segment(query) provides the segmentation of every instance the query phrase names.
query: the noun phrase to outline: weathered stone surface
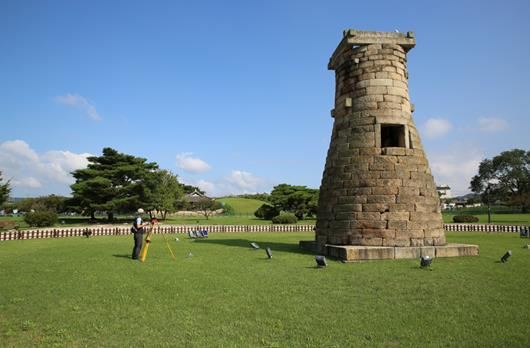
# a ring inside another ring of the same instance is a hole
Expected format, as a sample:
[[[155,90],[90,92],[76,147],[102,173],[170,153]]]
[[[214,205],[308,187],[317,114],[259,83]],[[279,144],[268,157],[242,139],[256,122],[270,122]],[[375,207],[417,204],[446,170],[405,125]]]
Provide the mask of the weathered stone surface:
[[[421,256],[421,248],[419,247],[398,247],[400,248],[395,248],[395,259],[409,259],[420,258]]]
[[[417,259],[427,256],[434,258],[439,257],[478,256],[479,250],[478,245],[458,244],[449,244],[445,246],[407,246],[399,247],[377,246],[341,245],[336,245],[326,244],[320,252],[323,252],[330,256],[346,261],[361,261],[391,259]],[[307,250],[314,250],[314,244],[304,241],[300,243],[300,248]]]
[[[448,244],[444,246],[435,246],[436,257],[446,257],[467,256],[478,256],[479,252],[479,249],[477,245],[457,244]]]
[[[352,244],[368,246],[408,247],[397,253],[399,258],[404,255],[421,255],[422,248],[439,246],[445,243],[438,197],[435,186],[412,115],[411,105],[409,100],[406,52],[410,49],[413,38],[402,34],[355,31],[348,31],[330,59],[329,68],[336,71],[336,86],[333,129],[321,186],[316,232],[317,250],[325,250],[324,244]],[[352,252],[341,250],[340,255],[347,257]]]
[[[393,259],[394,257],[394,247],[381,247],[383,246],[375,247],[370,247],[348,246],[343,247],[345,251],[344,254],[348,257],[344,260],[370,260]],[[328,250],[333,248],[328,246]]]

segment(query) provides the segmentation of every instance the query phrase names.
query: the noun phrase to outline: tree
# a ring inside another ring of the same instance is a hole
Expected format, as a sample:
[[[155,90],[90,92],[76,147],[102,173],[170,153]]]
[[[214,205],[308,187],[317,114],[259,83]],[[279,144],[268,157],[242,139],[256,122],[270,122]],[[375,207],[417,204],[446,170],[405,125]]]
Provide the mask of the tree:
[[[209,216],[213,215],[216,211],[223,208],[222,203],[218,202],[213,199],[208,199],[206,200],[202,200],[194,204],[196,211],[200,213],[208,220]]]
[[[112,220],[115,212],[130,212],[142,207],[151,205],[152,193],[153,188],[156,183],[155,173],[158,168],[157,164],[152,162],[148,163],[145,159],[121,153],[111,148],[103,148],[103,155],[98,157],[94,156],[88,158],[89,163],[87,168],[77,170],[72,173],[76,181],[71,187],[74,195],[69,202],[70,206],[82,211],[95,219],[95,211],[106,211],[109,221]]]
[[[52,195],[33,198],[26,198],[16,204],[19,211],[29,212],[33,210],[34,211],[51,211],[57,213],[64,211],[65,204],[66,198],[64,197],[58,196],[51,194]]]
[[[205,194],[205,191],[204,191],[199,188],[195,186],[184,184],[182,184],[182,187],[184,194],[189,194],[195,192],[195,191],[198,192],[203,195]]]
[[[304,186],[296,186],[285,184],[281,184],[274,187],[271,193],[270,198],[271,204],[279,210],[294,213],[298,219],[302,220],[305,216],[316,213],[316,209],[318,200],[318,195],[319,191],[315,189],[311,189]]]
[[[519,149],[514,149],[509,151],[505,151],[491,159],[485,159],[480,163],[478,174],[473,177],[470,183],[470,188],[473,192],[481,194],[484,201],[488,203],[493,200],[498,199],[505,201],[508,205],[521,206],[523,212],[527,212],[530,205],[530,151],[526,151]]]
[[[151,204],[146,208],[150,211],[155,210],[161,212],[162,216],[162,219],[165,219],[167,214],[176,211],[183,196],[183,186],[178,181],[178,177],[169,171],[167,170],[158,170],[153,177],[154,183],[151,189],[151,198],[150,196]]]
[[[202,215],[208,220],[210,216],[214,214],[218,210],[223,208],[222,204],[212,199],[202,195],[198,195],[191,197],[187,197],[187,207],[192,211],[198,212]]]
[[[266,220],[270,220],[276,216],[280,214],[280,211],[275,207],[268,204],[264,204],[258,208],[254,213],[254,215],[258,218]]]
[[[0,206],[1,206],[8,200],[10,192],[11,192],[10,181],[9,179],[7,182],[3,183],[2,173],[0,170]]]

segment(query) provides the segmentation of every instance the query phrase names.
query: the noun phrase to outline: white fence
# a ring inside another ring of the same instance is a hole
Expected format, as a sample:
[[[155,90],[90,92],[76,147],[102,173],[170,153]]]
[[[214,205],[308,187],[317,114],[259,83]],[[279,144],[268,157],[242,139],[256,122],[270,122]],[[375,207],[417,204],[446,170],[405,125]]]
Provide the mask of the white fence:
[[[152,231],[156,234],[186,234],[190,231],[201,230],[207,229],[209,233],[224,232],[310,232],[314,230],[314,225],[169,225],[167,226],[158,226]],[[57,238],[82,236],[130,235],[130,226],[123,227],[79,228],[66,228],[16,231],[9,231],[0,233],[0,241],[51,238]]]
[[[310,232],[314,231],[314,225],[276,225],[270,224],[268,225],[177,225],[157,226],[154,231],[155,234],[186,234],[190,231],[201,230],[207,229],[209,233],[226,232]],[[130,226],[124,226],[122,227],[75,228],[43,229],[39,230],[11,231],[0,233],[0,241],[51,238],[59,238],[81,236],[85,236],[130,235]],[[521,233],[522,229],[526,232],[526,236],[530,235],[529,226],[505,225],[477,224],[444,224],[444,230],[449,231],[461,232],[468,231],[491,232],[502,232]]]

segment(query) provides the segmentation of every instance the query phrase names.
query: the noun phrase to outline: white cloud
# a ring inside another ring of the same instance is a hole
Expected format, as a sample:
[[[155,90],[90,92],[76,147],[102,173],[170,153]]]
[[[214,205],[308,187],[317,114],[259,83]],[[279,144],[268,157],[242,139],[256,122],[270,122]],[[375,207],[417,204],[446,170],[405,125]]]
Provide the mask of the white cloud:
[[[16,179],[11,181],[11,184],[16,187],[16,186],[24,188],[29,188],[31,189],[38,188],[42,187],[42,183],[40,181],[33,177],[22,177],[24,178]]]
[[[254,175],[248,172],[238,170],[234,170],[227,176],[214,181],[198,180],[191,180],[184,178],[180,178],[183,182],[190,185],[197,186],[204,191],[205,191],[208,196],[215,197],[220,197],[228,195],[234,195],[250,193],[267,192],[271,190],[272,185],[262,178]]]
[[[206,192],[207,195],[212,195],[217,191],[216,186],[214,183],[204,180],[198,180],[196,184],[192,185],[198,187],[205,192]]]
[[[489,118],[483,117],[485,118],[479,118],[478,122],[479,124],[479,130],[482,132],[499,132],[507,129],[508,128],[508,124],[506,120],[499,118],[495,118],[491,117]]]
[[[471,149],[468,146],[465,152],[460,149],[448,149],[447,152],[434,154],[429,156],[430,166],[437,185],[445,184],[450,185],[453,195],[462,195],[470,192],[469,187],[470,182],[473,176],[477,174],[479,165],[484,157],[479,151]]]
[[[241,193],[256,193],[259,188],[264,185],[264,180],[248,172],[237,170],[233,170],[229,177],[225,178],[226,182],[230,184],[233,189]]]
[[[437,118],[429,118],[424,125],[424,130],[423,134],[428,138],[437,138],[442,136],[448,133],[452,129],[452,125],[447,119]]]
[[[192,153],[181,153],[176,155],[176,163],[177,167],[191,173],[200,173],[207,172],[211,168],[209,164],[202,160],[198,158],[192,157]]]
[[[50,151],[40,154],[35,151],[25,142],[21,140],[16,140],[0,143],[0,171],[5,179],[11,179],[11,183],[13,187],[12,196],[33,196],[49,194],[69,194],[70,190],[69,185],[73,183],[74,179],[70,173],[75,170],[85,168],[88,164],[87,157],[92,155],[85,153],[79,154],[68,151]]]
[[[79,95],[73,94],[66,94],[68,95],[54,97],[58,103],[71,107],[81,110],[84,113],[91,119],[95,121],[99,121],[102,119],[98,112],[93,104],[88,101],[85,97]]]

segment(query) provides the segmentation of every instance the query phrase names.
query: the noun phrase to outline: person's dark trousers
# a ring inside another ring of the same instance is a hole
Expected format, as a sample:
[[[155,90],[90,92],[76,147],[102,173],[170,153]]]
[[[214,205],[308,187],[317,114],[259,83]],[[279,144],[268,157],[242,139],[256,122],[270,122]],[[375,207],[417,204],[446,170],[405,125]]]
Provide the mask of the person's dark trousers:
[[[139,232],[133,233],[134,243],[134,247],[132,253],[132,259],[138,259],[142,246],[143,238],[143,234],[141,231],[137,231]]]

